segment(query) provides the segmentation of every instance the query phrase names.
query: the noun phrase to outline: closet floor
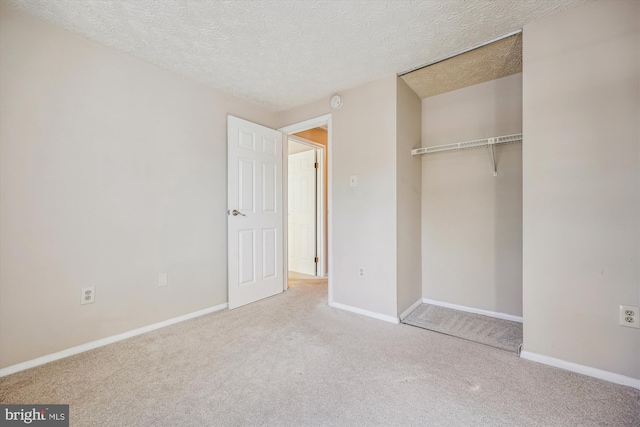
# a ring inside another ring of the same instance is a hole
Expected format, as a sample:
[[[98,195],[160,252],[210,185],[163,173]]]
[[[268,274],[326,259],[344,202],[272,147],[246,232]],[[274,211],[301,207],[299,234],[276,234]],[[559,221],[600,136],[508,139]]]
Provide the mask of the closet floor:
[[[523,332],[521,323],[491,317],[427,304],[421,304],[404,319],[402,323],[476,342],[519,354],[519,348],[523,341]]]

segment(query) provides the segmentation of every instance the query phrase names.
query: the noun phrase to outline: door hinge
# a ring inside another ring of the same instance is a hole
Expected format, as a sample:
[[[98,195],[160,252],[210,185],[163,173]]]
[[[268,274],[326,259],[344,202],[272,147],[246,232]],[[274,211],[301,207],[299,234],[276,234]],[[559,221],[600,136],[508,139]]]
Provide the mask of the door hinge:
[[[317,170],[318,166],[318,163],[316,163],[318,162],[314,163],[314,168],[316,168]]]
[[[315,259],[315,263],[318,263],[319,261],[319,259],[316,255]]]

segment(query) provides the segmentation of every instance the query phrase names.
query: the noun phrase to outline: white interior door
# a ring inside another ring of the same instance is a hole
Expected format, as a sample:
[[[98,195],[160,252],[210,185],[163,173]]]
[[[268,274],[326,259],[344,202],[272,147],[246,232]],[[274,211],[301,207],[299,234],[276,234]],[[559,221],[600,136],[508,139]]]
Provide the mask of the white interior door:
[[[288,269],[294,271],[310,275],[316,275],[316,170],[316,151],[312,149],[307,151],[289,155],[288,160]]]
[[[228,292],[229,308],[232,309],[267,297],[283,291],[284,287],[283,255],[282,168],[282,156],[283,138],[280,132],[228,115]]]

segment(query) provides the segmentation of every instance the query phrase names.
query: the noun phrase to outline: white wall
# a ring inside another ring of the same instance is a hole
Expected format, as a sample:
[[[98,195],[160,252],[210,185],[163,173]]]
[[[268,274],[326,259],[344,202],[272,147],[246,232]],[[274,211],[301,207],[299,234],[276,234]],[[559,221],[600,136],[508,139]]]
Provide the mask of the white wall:
[[[421,113],[422,109],[421,100],[403,80],[398,77],[397,84],[397,127],[396,132],[397,150],[396,157],[397,179],[396,185],[397,201],[397,275],[398,313],[401,314],[422,299],[421,254],[421,159],[411,155],[411,150],[421,146]]]
[[[334,287],[335,301],[385,315],[396,316],[396,173],[395,161],[396,151],[396,76],[390,76],[344,92],[344,106],[334,114],[333,175],[333,277],[336,283],[343,282],[344,286]],[[358,175],[358,187],[349,187],[350,175]],[[358,267],[365,267],[366,275],[364,279],[358,279]]]
[[[0,316],[0,367],[5,367],[60,350],[226,302],[226,113],[273,126],[276,116],[174,74],[79,37],[3,6],[0,10]],[[96,304],[80,305],[80,289],[85,286],[96,286]],[[157,288],[159,272],[169,273],[169,287]]]
[[[422,290],[424,298],[518,316],[522,314],[522,145],[518,143],[495,147],[498,176],[494,177],[488,150],[484,148],[422,155]],[[423,99],[422,104],[422,146],[440,145],[522,132],[522,74],[518,74]]]
[[[640,330],[618,326],[618,304],[640,305],[640,5],[638,1],[597,1],[524,27],[524,129],[525,143],[523,152],[524,220],[523,282],[524,290],[524,351],[531,352],[640,380]]]
[[[289,155],[307,151],[313,150],[313,148],[309,146],[296,142],[290,139],[287,141],[288,145],[288,150],[287,152]]]
[[[334,302],[395,319],[398,315],[397,258],[397,169],[396,164],[397,76],[392,75],[343,92],[344,106],[338,110],[331,110],[328,98],[280,114],[280,125],[284,126],[332,112],[333,128],[331,152],[332,164],[332,203],[333,233],[332,237],[333,263],[331,270],[333,280]],[[358,175],[358,188],[349,187],[349,175]],[[365,279],[358,279],[358,267],[363,267],[367,270]]]

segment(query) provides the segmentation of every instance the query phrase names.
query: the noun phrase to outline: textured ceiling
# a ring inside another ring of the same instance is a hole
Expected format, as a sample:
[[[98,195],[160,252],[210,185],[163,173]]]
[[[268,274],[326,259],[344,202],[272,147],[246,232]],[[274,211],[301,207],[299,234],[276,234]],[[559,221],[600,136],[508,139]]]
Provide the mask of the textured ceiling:
[[[522,71],[522,33],[504,39],[412,72],[402,76],[406,83],[422,98],[432,96],[514,74]]]
[[[226,92],[276,111],[292,108],[383,76],[408,70],[521,28],[527,23],[591,0],[510,0],[350,1],[290,0],[286,1],[172,0],[5,0],[10,4],[74,32]]]

